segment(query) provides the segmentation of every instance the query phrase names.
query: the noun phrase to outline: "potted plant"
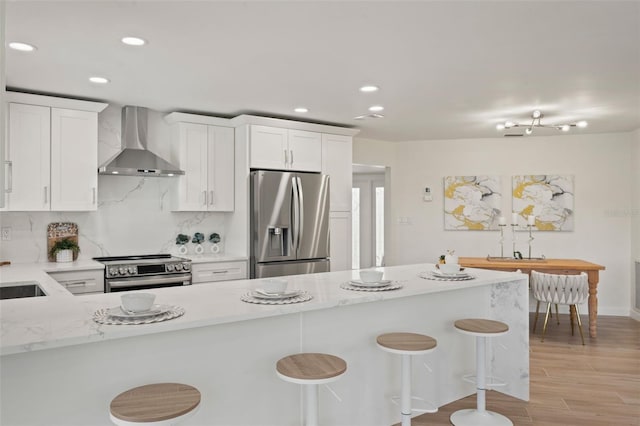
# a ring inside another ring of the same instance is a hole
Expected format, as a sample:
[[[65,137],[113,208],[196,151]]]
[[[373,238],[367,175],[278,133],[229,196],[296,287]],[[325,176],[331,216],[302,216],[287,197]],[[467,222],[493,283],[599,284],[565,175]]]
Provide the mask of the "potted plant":
[[[71,262],[76,257],[80,250],[80,248],[76,242],[68,238],[64,238],[64,239],[56,241],[50,250],[51,257],[55,257],[57,262]]]

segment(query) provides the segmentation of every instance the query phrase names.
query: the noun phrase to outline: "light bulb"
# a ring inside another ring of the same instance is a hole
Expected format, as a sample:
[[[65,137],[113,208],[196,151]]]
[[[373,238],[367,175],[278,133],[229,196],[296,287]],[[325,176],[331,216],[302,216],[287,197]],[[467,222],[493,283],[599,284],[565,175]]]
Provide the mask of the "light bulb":
[[[384,107],[379,105],[377,105],[369,107],[369,111],[373,112],[377,112],[385,110],[384,109]]]
[[[584,121],[580,121],[576,123],[576,126],[580,128],[583,128],[587,127],[588,124],[587,121],[586,121],[582,120]]]
[[[533,110],[532,116],[535,120],[536,119],[541,117],[541,111],[537,110],[535,110],[534,112]]]
[[[565,124],[561,126],[561,130],[564,132],[568,132],[570,129],[570,125],[566,124]]]
[[[8,45],[11,49],[28,52],[34,51],[35,50],[35,46],[26,43],[18,42],[10,42]]]
[[[525,132],[527,135],[531,135],[532,134],[532,130],[531,128],[527,128],[525,131]]]
[[[514,126],[516,124],[510,121],[506,121],[508,122],[505,122],[504,127],[506,128],[510,128]]]
[[[496,127],[497,130],[503,130],[505,129],[505,125],[503,124],[497,124]]]
[[[305,107],[298,107],[294,109],[295,112],[300,113],[304,113],[308,112],[308,109]]]
[[[366,86],[362,86],[360,89],[361,92],[374,92],[379,90],[380,89],[376,86],[372,85],[364,85]]]
[[[110,80],[106,78],[97,76],[93,76],[95,77],[90,77],[89,80],[93,83],[100,84],[104,84],[109,83]]]
[[[128,36],[130,37],[123,37],[121,40],[122,43],[133,46],[141,46],[147,43],[146,42],[143,38],[134,37]]]

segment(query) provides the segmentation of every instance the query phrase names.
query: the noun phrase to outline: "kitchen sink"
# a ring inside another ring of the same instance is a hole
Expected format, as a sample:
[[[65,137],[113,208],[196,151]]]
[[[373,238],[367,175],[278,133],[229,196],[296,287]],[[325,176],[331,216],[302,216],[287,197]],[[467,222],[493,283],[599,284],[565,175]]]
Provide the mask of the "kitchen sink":
[[[28,282],[23,282],[5,283],[4,286],[0,287],[0,300],[9,299],[32,297],[46,296],[45,292],[42,289],[37,282]]]

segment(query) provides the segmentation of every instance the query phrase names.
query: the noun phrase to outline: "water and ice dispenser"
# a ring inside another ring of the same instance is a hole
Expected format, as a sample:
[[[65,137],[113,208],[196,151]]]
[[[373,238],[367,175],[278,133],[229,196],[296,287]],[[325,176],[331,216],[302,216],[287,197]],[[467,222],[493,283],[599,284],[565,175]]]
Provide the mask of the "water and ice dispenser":
[[[268,247],[268,256],[289,256],[289,228],[287,227],[270,226],[268,229],[269,246]]]

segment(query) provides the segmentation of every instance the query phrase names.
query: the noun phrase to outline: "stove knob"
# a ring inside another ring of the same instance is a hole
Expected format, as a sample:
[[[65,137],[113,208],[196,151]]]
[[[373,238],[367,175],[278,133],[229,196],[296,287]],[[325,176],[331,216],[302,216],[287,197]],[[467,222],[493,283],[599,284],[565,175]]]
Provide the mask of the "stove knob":
[[[135,274],[136,272],[136,271],[135,267],[128,267],[127,270],[128,273],[131,274]]]
[[[168,264],[166,267],[167,272],[173,272],[174,270],[174,265],[172,264]]]
[[[125,275],[126,271],[127,270],[123,267],[121,267],[119,268],[118,269],[120,275]]]
[[[177,271],[181,271],[183,268],[182,264],[177,264],[176,263],[175,268]]]
[[[118,273],[118,269],[114,267],[110,267],[112,268],[109,268],[108,273],[109,276],[116,276]]]
[[[182,264],[182,266],[184,271],[189,271],[190,269],[190,265],[189,263],[186,263]]]

